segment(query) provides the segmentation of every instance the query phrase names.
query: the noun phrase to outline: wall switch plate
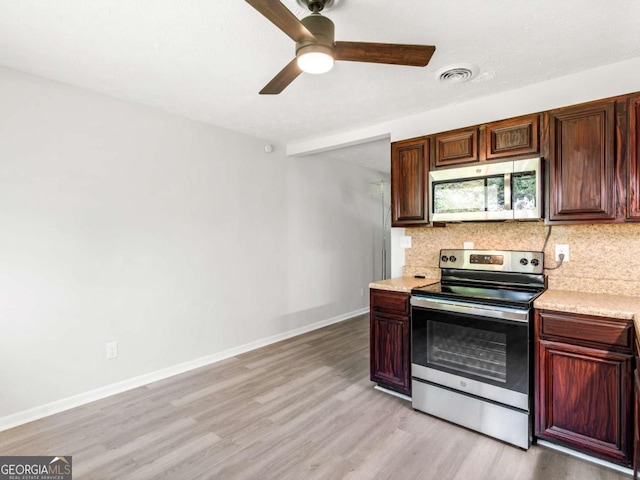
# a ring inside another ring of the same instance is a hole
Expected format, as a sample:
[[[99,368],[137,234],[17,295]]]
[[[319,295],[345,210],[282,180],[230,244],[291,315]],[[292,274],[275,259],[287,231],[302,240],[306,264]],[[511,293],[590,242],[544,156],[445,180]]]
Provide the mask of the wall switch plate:
[[[474,249],[474,242],[463,242],[463,248],[466,249]]]
[[[118,345],[117,341],[115,342],[111,342],[106,344],[106,358],[109,359],[113,359],[117,358],[118,354]]]
[[[564,257],[563,262],[568,262],[569,260],[569,245],[567,244],[556,244],[555,247],[555,260],[559,262],[560,258],[559,259],[560,254],[564,254]]]
[[[410,236],[405,236],[407,235],[400,237],[400,248],[404,248],[404,249],[413,247],[412,246],[412,240]]]

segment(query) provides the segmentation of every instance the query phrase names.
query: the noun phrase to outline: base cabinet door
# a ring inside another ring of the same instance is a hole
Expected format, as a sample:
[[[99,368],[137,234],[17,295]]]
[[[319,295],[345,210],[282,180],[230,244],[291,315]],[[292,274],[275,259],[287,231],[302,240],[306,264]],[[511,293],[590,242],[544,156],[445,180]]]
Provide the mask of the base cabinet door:
[[[634,411],[635,415],[634,428],[634,459],[633,463],[634,469],[634,480],[638,479],[638,472],[640,465],[640,374],[638,368],[635,371],[635,407]],[[637,358],[636,360],[637,365],[639,364]]]
[[[632,379],[633,356],[620,353],[551,341],[540,340],[538,346],[538,407],[536,411],[536,436],[572,447],[615,463],[629,465],[631,461],[632,439],[631,423],[632,415]]]
[[[371,380],[399,392],[410,395],[410,370],[406,353],[409,348],[409,320],[405,317],[399,317],[383,314],[372,313],[371,318],[371,331],[374,344],[371,353]]]
[[[370,379],[382,386],[406,395],[411,395],[411,362],[409,294],[400,292],[383,291],[372,289],[370,295]]]

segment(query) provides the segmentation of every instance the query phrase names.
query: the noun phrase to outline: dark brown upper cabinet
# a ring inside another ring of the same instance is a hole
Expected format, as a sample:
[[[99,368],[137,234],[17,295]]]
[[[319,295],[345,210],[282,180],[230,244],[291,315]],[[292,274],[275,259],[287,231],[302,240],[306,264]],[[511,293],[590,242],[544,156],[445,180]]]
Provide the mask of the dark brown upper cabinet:
[[[437,170],[457,167],[463,165],[539,156],[545,158],[545,223],[553,224],[640,222],[640,91],[630,94],[460,129],[396,143],[392,147],[392,180],[393,226],[403,226],[427,224],[428,169]]]
[[[434,167],[438,168],[471,163],[480,161],[479,150],[479,128],[472,128],[470,129],[458,130],[435,135],[434,137]]]
[[[549,222],[567,223],[565,222],[611,222],[616,218],[615,187],[614,178],[616,169],[615,126],[615,99],[553,110],[549,114],[550,139],[549,178]]]
[[[495,160],[510,157],[525,155],[534,156],[538,156],[540,152],[539,144],[540,140],[539,128],[540,126],[540,115],[536,114],[523,117],[520,117],[487,124],[484,130],[485,134],[485,145],[486,151],[485,156],[486,160]]]
[[[425,137],[420,138],[392,143],[391,150],[391,193],[392,215],[392,226],[399,227],[428,224],[427,179],[427,174],[429,162],[429,140]]]
[[[628,174],[627,197],[627,219],[640,221],[640,95],[630,97],[628,109],[629,113],[628,135]]]

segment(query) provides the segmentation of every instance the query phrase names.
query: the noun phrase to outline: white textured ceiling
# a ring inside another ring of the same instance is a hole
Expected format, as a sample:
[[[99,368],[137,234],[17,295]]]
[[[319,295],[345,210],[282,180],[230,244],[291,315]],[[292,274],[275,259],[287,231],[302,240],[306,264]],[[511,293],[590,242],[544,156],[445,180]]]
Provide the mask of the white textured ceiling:
[[[294,43],[243,0],[0,0],[0,65],[162,109],[276,142],[287,143],[336,133],[507,90],[634,57],[640,56],[640,0],[493,0],[482,2],[475,0],[337,0],[335,7],[326,13],[336,24],[336,40],[437,45],[431,64],[423,68],[337,62],[332,72],[319,76],[303,74],[279,96],[258,96],[258,91],[294,57]],[[462,62],[478,64],[480,77],[468,83],[446,86],[433,77],[440,67]],[[299,18],[306,14],[295,0],[282,0]]]

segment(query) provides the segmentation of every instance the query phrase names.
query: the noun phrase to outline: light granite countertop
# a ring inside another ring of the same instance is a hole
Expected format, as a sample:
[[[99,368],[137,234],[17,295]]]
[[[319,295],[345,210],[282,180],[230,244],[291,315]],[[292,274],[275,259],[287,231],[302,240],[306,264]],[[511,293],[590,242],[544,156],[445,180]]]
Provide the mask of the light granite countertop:
[[[640,297],[597,293],[578,292],[565,290],[557,290],[549,289],[534,301],[534,308],[559,311],[563,312],[623,319],[630,319],[634,321],[636,334],[640,341]],[[415,288],[439,282],[437,278],[417,278],[410,276],[403,276],[369,283],[370,288],[375,289],[408,293]]]
[[[636,335],[640,340],[640,297],[606,294],[579,292],[560,290],[547,290],[534,301],[534,308],[581,314],[623,319],[633,319],[635,326]]]
[[[410,293],[413,288],[415,288],[436,283],[440,280],[432,278],[417,278],[409,276],[403,276],[390,279],[373,282],[369,284],[369,287],[373,289],[385,290],[402,292],[406,293]]]

